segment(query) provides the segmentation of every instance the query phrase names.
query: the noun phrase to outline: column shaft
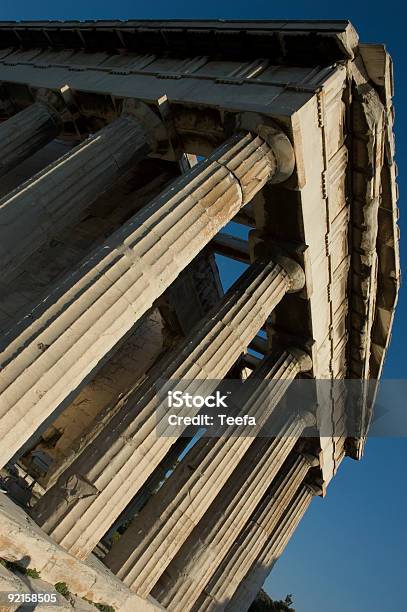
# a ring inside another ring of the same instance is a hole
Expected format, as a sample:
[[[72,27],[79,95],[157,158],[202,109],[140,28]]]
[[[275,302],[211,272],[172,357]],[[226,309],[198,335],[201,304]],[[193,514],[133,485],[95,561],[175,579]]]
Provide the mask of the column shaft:
[[[49,415],[64,406],[103,364],[117,344],[134,326],[139,319],[221,227],[231,219],[237,210],[255,195],[273,174],[277,166],[271,148],[258,137],[248,134],[234,136],[206,160],[189,171],[128,221],[101,246],[93,251],[74,272],[66,276],[53,291],[3,339],[4,350],[1,357],[2,377],[0,384],[0,435],[3,441],[0,458],[0,465],[4,465]]]
[[[170,562],[204,514],[256,438],[244,434],[244,426],[233,425],[227,428],[220,438],[204,438],[197,443],[167,482],[151,500],[103,561],[123,580],[129,580],[133,587],[144,588],[148,591],[161,574],[164,566]],[[273,357],[266,358],[256,372],[252,374],[243,386],[241,399],[244,413],[255,418],[259,429],[275,408],[291,382],[302,368],[305,360],[307,364],[304,369],[311,367],[310,359],[305,359],[304,353],[286,351],[277,360]]]
[[[250,569],[265,551],[284,514],[288,509],[310,467],[310,463],[305,457],[295,456],[288,461],[288,466],[283,466],[282,473],[275,481],[261,501],[245,527],[203,590],[193,609],[209,611],[222,610],[231,598],[241,582]],[[282,535],[286,535],[285,531]]]
[[[143,583],[129,571],[122,581],[138,594],[150,592],[168,610],[175,611],[190,609],[249,519],[252,513],[284,463],[306,425],[304,421],[297,417],[288,417],[287,422],[282,428],[278,437],[272,440],[265,438],[258,438],[249,449],[228,481],[183,545],[154,588],[150,589],[154,579],[147,576],[146,572],[141,571]],[[165,568],[164,562],[160,568],[162,572]]]
[[[4,276],[10,276],[35,251],[65,228],[73,224],[81,218],[86,208],[126,170],[131,163],[136,163],[145,157],[150,150],[145,129],[134,117],[126,116],[116,120],[52,163],[0,200],[0,254]]]
[[[44,146],[58,135],[62,127],[62,121],[60,116],[57,111],[47,104],[41,102],[37,102],[0,124],[0,177],[16,166]]]
[[[254,564],[240,584],[230,601],[224,602],[224,608],[219,607],[214,608],[220,612],[223,609],[228,612],[247,612],[251,604],[264,583],[272,568],[281,555],[306,511],[312,499],[312,494],[307,487],[301,487],[295,496],[289,508],[285,513],[281,521],[272,536]],[[199,608],[200,612],[215,609],[203,606]]]
[[[191,437],[180,437],[173,445],[168,452],[163,460],[152,473],[138,492],[125,509],[111,526],[104,539],[110,540],[114,532],[126,521],[133,519],[136,514],[140,513],[141,509],[146,505],[148,501],[156,492],[160,485],[165,479],[168,472],[173,469],[178,458],[185,449],[191,443]],[[192,438],[196,432],[196,428],[190,430]]]
[[[162,401],[157,392],[162,380],[167,380],[166,390],[175,389],[180,378],[194,381],[194,393],[207,392],[217,386],[216,380],[224,376],[265,321],[270,311],[281,299],[290,286],[290,277],[277,263],[252,265],[227,293],[217,308],[212,310],[203,320],[200,326],[173,351],[153,367],[147,380],[121,401],[121,406],[109,424],[60,478],[56,485],[49,490],[38,504],[36,518],[46,531],[60,544],[81,558],[86,557],[165,455],[175,441],[174,437],[157,436],[157,410]],[[169,415],[162,414],[163,424]],[[191,416],[198,410],[191,408]]]

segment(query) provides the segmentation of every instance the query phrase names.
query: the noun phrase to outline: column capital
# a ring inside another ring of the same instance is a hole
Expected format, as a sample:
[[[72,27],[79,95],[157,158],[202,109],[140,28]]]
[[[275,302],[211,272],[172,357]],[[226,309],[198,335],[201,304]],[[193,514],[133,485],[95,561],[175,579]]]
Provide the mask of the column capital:
[[[62,126],[63,121],[73,120],[77,114],[77,110],[72,90],[67,84],[66,84],[56,89],[40,88],[36,91],[35,98],[35,102],[44,104],[55,116]]]
[[[323,496],[323,489],[319,486],[315,484],[309,482],[305,482],[304,485],[314,496]]]
[[[281,254],[277,254],[274,256],[272,256],[272,260],[277,263],[285,270],[289,277],[290,281],[290,287],[287,293],[294,293],[299,291],[304,288],[305,282],[305,274],[301,266],[291,258]]]
[[[310,472],[309,472],[304,482],[304,486],[315,496],[319,496],[324,497],[326,493],[324,483],[320,475]]]
[[[304,424],[304,428],[308,427],[312,427],[316,425],[316,418],[314,414],[307,410],[302,413],[301,412],[301,417]]]
[[[236,130],[245,130],[257,134],[269,145],[272,150],[276,160],[277,170],[269,182],[274,184],[283,182],[290,178],[293,173],[295,166],[295,156],[293,147],[289,139],[279,126],[275,124],[267,117],[255,112],[246,112],[238,115],[236,123]]]
[[[312,360],[310,356],[303,350],[299,348],[295,347],[288,347],[288,351],[296,358],[299,365],[300,372],[306,372],[312,370]]]
[[[169,148],[169,140],[166,128],[163,121],[161,119],[148,105],[134,98],[127,98],[123,100],[122,109],[122,116],[131,117],[139,122],[145,131],[147,140],[153,152],[159,149],[161,153],[165,151]]]
[[[259,261],[266,261],[271,260],[281,266],[286,272],[290,280],[290,287],[287,293],[292,293],[300,291],[306,287],[306,280],[305,273],[302,267],[296,260],[300,255],[294,251],[289,251],[289,244],[285,249],[285,245],[271,240],[259,233],[257,229],[249,232],[249,237],[248,241],[249,245],[250,259],[252,262]]]
[[[307,462],[311,468],[314,467],[318,467],[320,464],[318,457],[310,453],[304,452],[300,453],[300,454]]]

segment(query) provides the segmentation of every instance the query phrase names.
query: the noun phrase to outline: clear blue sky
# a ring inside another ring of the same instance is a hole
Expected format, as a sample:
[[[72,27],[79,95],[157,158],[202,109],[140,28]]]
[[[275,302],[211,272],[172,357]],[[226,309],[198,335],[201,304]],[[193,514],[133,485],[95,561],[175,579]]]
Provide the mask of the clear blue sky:
[[[370,439],[368,443],[364,460],[359,464],[346,459],[330,488],[325,500],[316,499],[265,586],[278,599],[289,592],[294,594],[297,612],[388,612],[406,609],[407,551],[406,509],[407,505],[406,469],[407,465],[407,439]],[[406,183],[407,89],[407,61],[405,24],[406,12],[402,3],[394,0],[383,1],[339,0],[332,2],[324,0],[278,2],[253,0],[249,2],[213,0],[198,3],[175,0],[155,0],[141,3],[122,0],[86,0],[69,2],[64,0],[2,0],[0,7],[0,20],[25,19],[170,18],[309,19],[350,19],[356,27],[362,40],[369,42],[385,42],[395,63],[397,160],[399,168],[399,178],[402,237],[407,230],[403,204]],[[406,378],[406,360],[403,354],[406,340],[406,290],[402,288],[392,342],[385,369],[385,376],[389,378]],[[227,281],[237,272],[238,266],[222,263],[222,274]],[[403,270],[406,259],[402,250]]]

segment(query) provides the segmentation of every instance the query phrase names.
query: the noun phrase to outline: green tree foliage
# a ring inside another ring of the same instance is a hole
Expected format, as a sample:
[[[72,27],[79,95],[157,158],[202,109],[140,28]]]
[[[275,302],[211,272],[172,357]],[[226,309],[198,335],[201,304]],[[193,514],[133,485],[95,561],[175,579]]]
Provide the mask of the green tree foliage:
[[[248,612],[295,612],[295,608],[292,607],[293,602],[292,595],[287,595],[284,601],[273,601],[267,594],[264,590],[260,590],[256,598],[250,607]]]
[[[70,591],[66,583],[64,582],[59,582],[54,585],[55,590],[65,597],[65,598],[69,600]]]

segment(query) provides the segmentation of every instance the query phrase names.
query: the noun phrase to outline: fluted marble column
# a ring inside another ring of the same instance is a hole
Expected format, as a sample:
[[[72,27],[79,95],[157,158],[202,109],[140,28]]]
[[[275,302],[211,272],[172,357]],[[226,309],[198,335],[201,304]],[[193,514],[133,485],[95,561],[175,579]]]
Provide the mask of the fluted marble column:
[[[146,130],[136,118],[124,115],[90,137],[63,156],[52,163],[0,200],[0,253],[3,275],[10,276],[33,252],[63,229],[73,224],[80,219],[88,206],[120,176],[132,163],[136,163],[145,157],[151,148]]]
[[[289,510],[291,504],[310,467],[318,460],[308,457],[294,456],[289,462],[283,474],[279,475],[259,504],[249,521],[203,590],[192,609],[196,611],[220,612],[231,599],[246,575],[268,547],[285,512]],[[179,608],[170,606],[167,610],[174,610]],[[288,533],[283,531],[280,536],[288,536]]]
[[[126,521],[130,520],[141,511],[148,501],[156,492],[165,479],[169,471],[173,469],[180,455],[184,452],[186,447],[191,443],[191,439],[196,432],[198,428],[191,428],[191,437],[186,436],[184,431],[184,437],[180,437],[172,446],[161,463],[160,463],[125,509],[119,516],[108,531],[104,538],[106,540],[110,540],[117,529]]]
[[[230,600],[223,603],[223,607],[215,607],[217,612],[223,609],[227,612],[246,612],[249,608],[277,560],[281,555],[310,504],[313,496],[312,492],[305,486],[301,486],[287,510],[254,564],[244,578]],[[206,610],[211,610],[214,608],[208,607],[204,607],[204,602],[199,609],[199,612]]]
[[[253,264],[231,288],[217,307],[210,312],[180,346],[153,367],[148,380],[122,400],[121,407],[105,429],[60,478],[38,503],[35,514],[36,520],[57,542],[81,558],[86,557],[158,464],[175,441],[174,437],[158,436],[156,428],[158,424],[157,410],[162,400],[156,393],[161,380],[167,380],[166,390],[176,389],[178,379],[191,380],[195,393],[208,393],[217,386],[216,380],[224,376],[260,328],[273,308],[291,287],[294,278],[278,264]],[[168,410],[161,417],[163,424],[167,424]],[[191,417],[198,409],[191,408]]]
[[[246,435],[244,426],[231,425],[227,428],[220,438],[205,438],[199,441],[177,468],[172,476],[151,500],[106,557],[104,561],[124,582],[140,593],[147,594],[181,547],[227,481],[255,439],[252,435]],[[239,393],[244,414],[255,417],[258,428],[268,419],[297,373],[311,369],[311,359],[304,353],[296,349],[284,352],[277,360],[274,356],[269,356],[249,378]]]
[[[265,438],[256,439],[232,475],[183,545],[154,588],[148,590],[168,611],[190,609],[236,539],[285,461],[305,427],[313,421],[292,416],[287,418],[277,438],[272,440]],[[144,591],[145,581],[152,583],[144,573],[144,585],[138,588],[138,582],[131,582],[126,575],[123,581],[140,595]]]
[[[44,146],[58,135],[62,127],[62,121],[60,115],[52,106],[42,102],[36,102],[0,124],[0,177],[16,166]]]
[[[46,298],[0,341],[2,375],[0,383],[0,436],[3,442],[0,453],[0,466],[7,462],[50,415],[63,408],[101,366],[118,343],[196,255],[233,216],[247,202],[277,173],[281,177],[278,155],[259,137],[248,133],[234,136],[205,160],[177,180],[90,254],[75,271],[65,277]]]

